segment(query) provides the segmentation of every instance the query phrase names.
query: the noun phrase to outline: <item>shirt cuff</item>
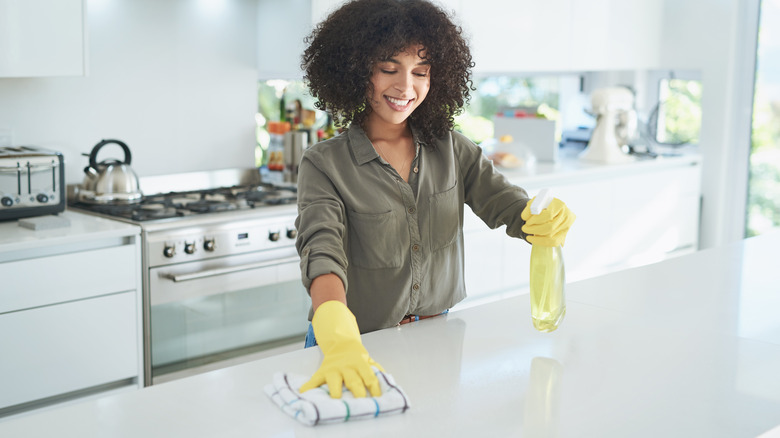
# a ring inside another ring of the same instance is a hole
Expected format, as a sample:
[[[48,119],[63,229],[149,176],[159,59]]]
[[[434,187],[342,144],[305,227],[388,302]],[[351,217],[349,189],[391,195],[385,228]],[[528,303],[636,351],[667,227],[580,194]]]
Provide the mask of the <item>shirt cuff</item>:
[[[309,294],[312,281],[317,277],[321,275],[332,273],[338,276],[343,281],[345,292],[347,289],[347,280],[345,271],[339,264],[330,258],[326,257],[310,257],[310,251],[304,251],[301,257],[301,271],[303,284]]]

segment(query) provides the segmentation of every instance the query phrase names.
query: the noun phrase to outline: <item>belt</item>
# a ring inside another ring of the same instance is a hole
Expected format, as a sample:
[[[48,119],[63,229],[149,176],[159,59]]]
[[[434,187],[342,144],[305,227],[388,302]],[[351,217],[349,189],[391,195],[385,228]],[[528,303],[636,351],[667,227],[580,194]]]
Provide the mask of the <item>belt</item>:
[[[423,316],[415,315],[407,315],[397,324],[400,325],[421,320],[434,317],[437,316],[448,313],[448,310],[446,310],[440,314]]]

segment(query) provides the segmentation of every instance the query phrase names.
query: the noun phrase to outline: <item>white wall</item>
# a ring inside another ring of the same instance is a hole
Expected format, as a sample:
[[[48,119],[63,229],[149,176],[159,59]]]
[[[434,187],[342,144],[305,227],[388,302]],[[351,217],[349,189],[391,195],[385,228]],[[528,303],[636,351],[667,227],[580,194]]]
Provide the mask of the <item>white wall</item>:
[[[125,141],[133,153],[132,167],[141,176],[236,167],[246,168],[254,165],[254,116],[257,108],[256,25],[257,0],[87,0],[87,18],[88,76],[82,77],[12,79],[0,78],[0,129],[13,129],[13,143],[50,147],[64,153],[67,165],[66,176],[68,183],[81,182],[87,159],[79,154],[88,153],[102,138],[115,138]],[[119,158],[122,150],[108,145],[98,158]]]
[[[700,149],[703,156],[703,188],[702,222],[700,246],[704,248],[715,246],[741,239],[744,235],[745,204],[747,184],[754,59],[755,55],[755,36],[759,0],[665,0],[662,62],[665,67],[700,70],[702,83],[702,122]]]

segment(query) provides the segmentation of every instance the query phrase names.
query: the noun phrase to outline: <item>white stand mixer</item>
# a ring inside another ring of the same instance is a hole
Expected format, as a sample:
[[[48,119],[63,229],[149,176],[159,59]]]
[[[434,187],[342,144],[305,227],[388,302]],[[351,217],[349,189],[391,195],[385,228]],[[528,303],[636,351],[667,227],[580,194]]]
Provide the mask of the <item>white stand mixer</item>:
[[[597,121],[587,148],[578,155],[581,160],[609,164],[632,162],[635,158],[623,152],[622,147],[628,140],[624,137],[626,129],[633,130],[625,125],[633,123],[635,128],[636,119],[633,107],[634,97],[629,89],[621,87],[609,87],[594,90],[591,96],[592,111],[597,115]],[[619,132],[619,126],[625,132]]]

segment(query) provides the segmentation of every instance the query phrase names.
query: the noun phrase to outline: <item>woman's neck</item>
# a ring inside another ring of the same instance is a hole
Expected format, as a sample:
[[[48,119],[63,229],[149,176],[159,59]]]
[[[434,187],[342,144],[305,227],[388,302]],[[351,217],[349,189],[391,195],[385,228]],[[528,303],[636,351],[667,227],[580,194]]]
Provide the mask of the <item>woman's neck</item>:
[[[393,124],[387,123],[377,118],[373,118],[369,115],[364,127],[367,136],[372,143],[379,142],[386,144],[394,145],[406,141],[413,137],[407,121],[399,124]]]

